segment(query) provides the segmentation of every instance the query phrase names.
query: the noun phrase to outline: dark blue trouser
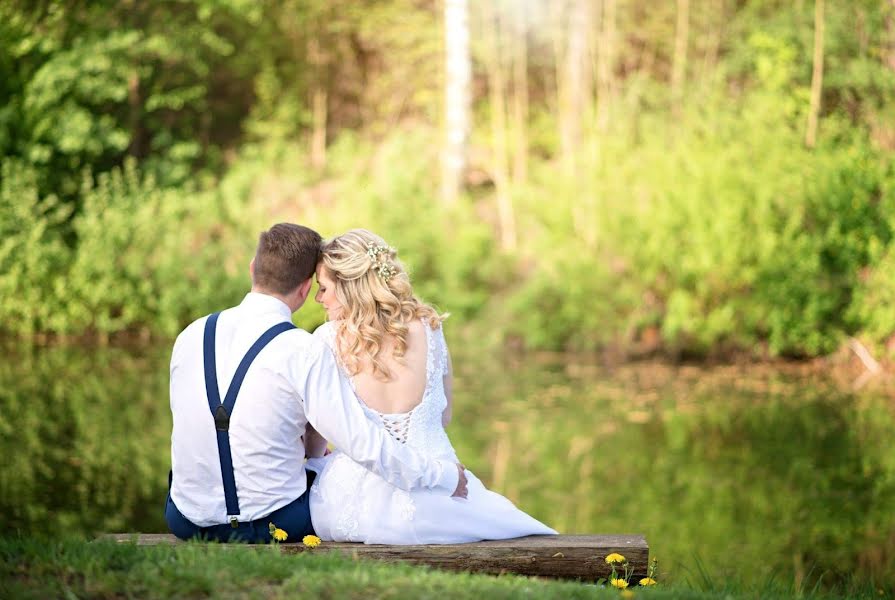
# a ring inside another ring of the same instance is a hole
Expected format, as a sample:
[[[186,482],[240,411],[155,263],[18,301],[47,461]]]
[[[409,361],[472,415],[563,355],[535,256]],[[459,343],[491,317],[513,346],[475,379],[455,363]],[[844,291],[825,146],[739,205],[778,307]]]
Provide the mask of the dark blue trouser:
[[[165,516],[170,532],[182,540],[197,538],[211,541],[228,542],[232,541],[252,543],[268,543],[272,539],[269,530],[269,523],[274,523],[276,527],[285,530],[288,534],[287,542],[300,542],[304,536],[314,534],[308,500],[311,486],[316,474],[309,470],[307,474],[307,491],[297,499],[267,516],[253,521],[241,522],[234,528],[229,523],[205,527],[197,526],[184,517],[172,500],[170,493],[171,477],[169,473],[169,491],[166,503]]]

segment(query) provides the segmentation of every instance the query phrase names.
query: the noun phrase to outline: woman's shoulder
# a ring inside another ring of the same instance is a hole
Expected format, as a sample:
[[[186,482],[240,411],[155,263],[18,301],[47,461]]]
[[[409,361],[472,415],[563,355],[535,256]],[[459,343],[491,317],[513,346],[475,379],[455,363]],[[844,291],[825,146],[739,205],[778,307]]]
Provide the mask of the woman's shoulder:
[[[429,318],[424,316],[412,320],[407,324],[408,330],[408,334],[413,337],[418,339],[437,340],[443,338],[442,323],[438,320]]]
[[[323,341],[332,347],[335,339],[335,326],[333,322],[327,321],[320,325],[313,333],[314,338]]]
[[[427,318],[423,317],[420,321],[423,327],[427,330],[427,334],[433,337],[434,339],[444,341],[444,326],[443,319],[437,318]]]
[[[431,332],[441,332],[442,330],[444,318],[434,315],[432,316],[424,314],[418,316],[413,321],[414,324]]]

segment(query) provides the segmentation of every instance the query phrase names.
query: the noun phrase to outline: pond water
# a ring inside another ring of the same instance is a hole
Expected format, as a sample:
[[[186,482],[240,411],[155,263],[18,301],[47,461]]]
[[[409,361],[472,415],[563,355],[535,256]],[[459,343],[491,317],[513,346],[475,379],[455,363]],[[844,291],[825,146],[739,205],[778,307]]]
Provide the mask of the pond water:
[[[645,533],[666,580],[734,577],[746,583],[813,581],[835,582],[856,575],[892,585],[895,576],[895,401],[885,390],[854,393],[819,376],[762,367],[677,367],[649,363],[604,369],[581,357],[506,357],[454,348],[456,389],[455,418],[449,432],[462,461],[491,487],[563,533]],[[170,420],[167,393],[168,346],[137,350],[116,348],[59,348],[5,349],[0,369],[0,502],[3,533],[91,533],[103,531],[164,532],[162,509],[169,463]]]

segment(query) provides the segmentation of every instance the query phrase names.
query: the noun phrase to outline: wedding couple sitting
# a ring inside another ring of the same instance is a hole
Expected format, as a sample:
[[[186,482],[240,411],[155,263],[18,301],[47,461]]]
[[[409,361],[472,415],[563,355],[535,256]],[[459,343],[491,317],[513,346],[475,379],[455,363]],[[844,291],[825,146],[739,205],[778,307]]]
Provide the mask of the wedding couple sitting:
[[[451,419],[452,367],[441,324],[444,317],[417,299],[394,249],[368,230],[354,230],[324,243],[315,231],[295,224],[278,224],[262,234],[251,266],[252,290],[239,305],[193,322],[176,338],[171,361],[170,398],[173,416],[172,465],[166,509],[167,524],[176,537],[261,542],[271,541],[270,522],[288,534],[287,541],[298,541],[312,533],[325,540],[397,544],[452,543],[557,533],[486,487],[460,463],[444,429]],[[327,322],[311,334],[292,325],[292,316],[307,300],[315,271],[319,288],[316,299],[326,310]],[[337,451],[327,453],[328,441]]]

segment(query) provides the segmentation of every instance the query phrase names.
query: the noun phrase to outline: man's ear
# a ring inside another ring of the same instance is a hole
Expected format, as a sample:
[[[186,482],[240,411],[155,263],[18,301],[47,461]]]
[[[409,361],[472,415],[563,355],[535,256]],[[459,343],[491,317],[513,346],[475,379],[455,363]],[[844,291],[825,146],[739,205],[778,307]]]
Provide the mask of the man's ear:
[[[255,263],[255,259],[254,256],[250,262],[249,269],[251,278],[254,282],[254,274],[255,266],[254,268]]]
[[[313,276],[301,283],[298,290],[299,296],[302,301],[306,300],[311,289],[313,281]]]

